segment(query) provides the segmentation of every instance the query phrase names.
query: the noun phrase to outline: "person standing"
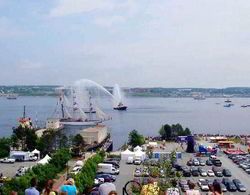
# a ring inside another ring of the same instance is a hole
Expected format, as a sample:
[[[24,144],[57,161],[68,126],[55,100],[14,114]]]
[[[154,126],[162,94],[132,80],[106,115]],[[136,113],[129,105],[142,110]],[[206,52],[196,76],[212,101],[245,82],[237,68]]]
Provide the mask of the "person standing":
[[[77,189],[75,185],[74,179],[73,178],[69,178],[66,182],[65,184],[60,187],[60,192],[62,193],[66,193],[68,195],[76,195],[77,193]]]
[[[52,190],[53,186],[53,180],[48,180],[43,191],[42,190],[42,195],[56,195],[56,193]]]
[[[36,189],[37,183],[37,179],[36,178],[32,178],[30,182],[31,187],[26,189],[25,191],[25,195],[40,195],[39,191]]]

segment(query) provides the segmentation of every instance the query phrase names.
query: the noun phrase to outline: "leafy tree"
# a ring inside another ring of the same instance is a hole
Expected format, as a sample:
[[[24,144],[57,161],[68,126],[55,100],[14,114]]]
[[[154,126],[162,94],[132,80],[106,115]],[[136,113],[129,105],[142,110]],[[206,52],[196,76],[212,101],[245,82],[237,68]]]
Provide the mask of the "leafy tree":
[[[191,135],[191,132],[189,128],[185,128],[184,133],[186,136],[189,135]]]
[[[72,144],[75,146],[79,147],[84,146],[85,143],[83,137],[79,134],[77,134],[77,135],[73,137]]]
[[[38,138],[34,130],[32,129],[28,129],[28,127],[25,131],[26,134],[25,139],[25,150],[31,151],[35,149],[37,144],[37,140]]]
[[[191,131],[187,128],[184,130],[182,126],[178,123],[176,124],[174,124],[170,126],[171,125],[166,124],[163,126],[162,127],[159,131],[159,133],[164,140],[172,140],[176,138],[178,136],[184,136],[191,135]]]
[[[162,127],[159,132],[159,133],[164,140],[170,140],[172,137],[172,129],[170,125],[166,124],[163,126]]]
[[[10,151],[11,139],[9,138],[4,138],[4,137],[0,139],[0,158],[2,158],[8,156]]]
[[[140,134],[136,131],[138,130],[134,130],[129,133],[129,137],[128,144],[132,146],[133,147],[135,147],[139,145],[140,146],[145,143],[145,139],[144,139],[143,135]]]

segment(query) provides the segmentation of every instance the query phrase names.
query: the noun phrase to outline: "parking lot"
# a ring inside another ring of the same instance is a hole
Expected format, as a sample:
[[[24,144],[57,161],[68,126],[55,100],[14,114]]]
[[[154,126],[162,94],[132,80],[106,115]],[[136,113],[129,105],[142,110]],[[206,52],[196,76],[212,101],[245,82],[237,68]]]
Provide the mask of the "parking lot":
[[[246,173],[229,159],[228,158],[225,154],[221,154],[218,158],[220,159],[222,163],[222,167],[220,168],[225,168],[230,170],[232,174],[232,176],[227,178],[231,179],[230,180],[234,179],[238,179],[244,184],[247,189],[247,192],[226,192],[223,194],[228,195],[246,195],[250,194],[250,178],[248,174]],[[138,177],[134,177],[134,170],[138,167],[142,167],[142,165],[139,166],[128,164],[127,165],[125,161],[121,161],[120,164],[120,173],[117,177],[115,184],[118,192],[118,194],[122,194],[122,189],[126,183],[127,182],[134,179],[134,178],[138,179]],[[217,179],[221,180],[225,177],[219,177],[213,176],[215,177],[211,177],[205,176],[207,177],[202,177],[200,176],[196,177],[190,176],[192,177],[181,177],[184,179],[191,180],[195,182],[196,184],[196,188],[200,190],[200,189],[197,184],[198,180],[202,178],[204,179],[208,179],[213,180],[217,178]],[[195,158],[193,154],[188,154],[184,152],[182,156],[182,159],[178,162],[182,165],[186,166],[187,161],[191,158]],[[212,166],[208,166],[206,165],[204,166],[198,166],[196,167],[201,167],[205,169],[206,171],[212,169]],[[200,157],[205,161],[209,158],[207,157]],[[209,192],[201,192],[201,194],[206,194]],[[182,191],[181,194],[185,194]]]
[[[4,177],[9,177],[11,178],[15,176],[17,170],[22,166],[26,167],[30,167],[38,163],[36,162],[31,161],[27,161],[25,162],[16,162],[12,164],[6,163],[0,163],[0,172],[2,173]]]

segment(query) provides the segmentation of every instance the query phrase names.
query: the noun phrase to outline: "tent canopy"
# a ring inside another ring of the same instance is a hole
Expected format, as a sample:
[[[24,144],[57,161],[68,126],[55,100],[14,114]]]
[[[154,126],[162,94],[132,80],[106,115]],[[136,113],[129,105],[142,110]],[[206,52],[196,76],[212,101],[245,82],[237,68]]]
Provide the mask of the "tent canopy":
[[[42,164],[43,165],[48,163],[51,158],[48,154],[44,157],[44,158],[39,161],[38,164]]]
[[[121,154],[134,154],[134,152],[133,152],[128,149],[124,150],[126,151],[121,152]]]
[[[139,151],[137,150],[142,151],[142,147],[138,146],[137,145],[134,149],[134,152]]]
[[[36,154],[40,154],[40,151],[36,149],[35,149],[30,153]]]
[[[134,157],[135,153],[127,149],[128,150],[126,150],[122,152],[121,153],[121,160],[127,160],[129,156],[130,157]]]

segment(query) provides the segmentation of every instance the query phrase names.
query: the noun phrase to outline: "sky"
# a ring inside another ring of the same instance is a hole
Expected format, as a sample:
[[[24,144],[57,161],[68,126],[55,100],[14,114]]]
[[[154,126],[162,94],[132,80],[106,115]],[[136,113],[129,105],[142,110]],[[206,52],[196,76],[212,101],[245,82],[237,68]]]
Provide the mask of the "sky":
[[[0,0],[0,85],[69,85],[80,79],[89,79],[106,86],[112,86],[116,83],[124,87],[213,87],[250,86],[250,1],[240,0],[130,0],[45,0],[39,1],[21,0]]]

